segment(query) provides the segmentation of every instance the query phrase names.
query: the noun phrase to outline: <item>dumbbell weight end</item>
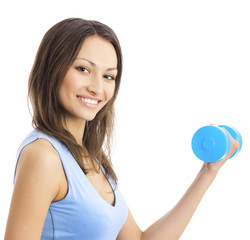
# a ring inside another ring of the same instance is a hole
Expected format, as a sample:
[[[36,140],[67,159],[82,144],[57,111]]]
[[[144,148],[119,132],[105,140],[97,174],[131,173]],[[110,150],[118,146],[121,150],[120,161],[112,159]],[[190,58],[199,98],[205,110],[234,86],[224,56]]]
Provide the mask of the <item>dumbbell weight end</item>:
[[[242,145],[242,141],[240,133],[234,128],[224,125],[214,126],[206,126],[201,128],[197,130],[192,139],[192,149],[195,155],[201,160],[207,162],[215,162],[220,160],[224,158],[228,153],[230,149],[231,145],[230,137],[227,132],[228,131],[232,137],[240,143],[240,147],[231,157],[238,153],[240,150]]]

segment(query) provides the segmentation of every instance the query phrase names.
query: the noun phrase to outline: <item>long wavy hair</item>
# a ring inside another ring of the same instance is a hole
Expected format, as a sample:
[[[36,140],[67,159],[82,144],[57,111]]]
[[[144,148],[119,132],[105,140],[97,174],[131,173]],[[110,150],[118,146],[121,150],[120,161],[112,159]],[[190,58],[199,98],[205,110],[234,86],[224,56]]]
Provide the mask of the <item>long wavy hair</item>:
[[[113,46],[116,52],[118,73],[116,78],[114,95],[108,103],[99,111],[94,119],[86,124],[84,134],[82,141],[84,148],[88,151],[88,156],[92,161],[92,165],[95,166],[93,161],[98,160],[99,166],[103,166],[107,175],[117,183],[117,177],[112,166],[110,153],[112,136],[114,121],[114,107],[113,105],[118,93],[122,71],[122,54],[120,45],[117,37],[113,30],[106,25],[96,21],[92,21],[79,18],[68,18],[56,24],[46,32],[39,47],[29,78],[28,91],[28,96],[32,105],[33,112],[32,121],[33,127],[60,140],[69,150],[85,174],[88,172],[83,163],[84,152],[82,147],[76,141],[72,134],[64,128],[66,112],[59,99],[59,87],[65,75],[77,56],[86,37],[93,35],[99,36],[109,41]],[[96,171],[100,168],[94,168]]]

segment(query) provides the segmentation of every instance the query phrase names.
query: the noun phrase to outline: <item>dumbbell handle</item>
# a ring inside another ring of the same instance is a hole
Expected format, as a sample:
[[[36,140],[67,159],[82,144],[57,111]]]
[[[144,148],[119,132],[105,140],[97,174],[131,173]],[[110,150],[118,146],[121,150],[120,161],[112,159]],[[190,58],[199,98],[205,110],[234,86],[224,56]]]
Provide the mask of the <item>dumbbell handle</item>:
[[[220,160],[224,158],[228,153],[230,149],[231,145],[230,137],[228,131],[232,137],[240,143],[240,148],[230,157],[232,157],[239,152],[242,146],[242,139],[240,134],[238,130],[234,128],[224,125],[214,126],[210,126],[206,126],[201,128],[196,131],[192,139],[192,149],[195,155],[200,159],[206,162],[215,162]]]

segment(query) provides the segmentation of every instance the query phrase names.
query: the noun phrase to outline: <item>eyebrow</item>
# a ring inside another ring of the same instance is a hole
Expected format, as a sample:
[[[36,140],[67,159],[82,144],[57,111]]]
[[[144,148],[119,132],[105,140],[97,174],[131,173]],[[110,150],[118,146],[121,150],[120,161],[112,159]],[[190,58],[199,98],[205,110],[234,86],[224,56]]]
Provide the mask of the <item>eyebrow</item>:
[[[93,66],[95,66],[97,65],[93,62],[85,58],[77,58],[74,60],[82,60],[86,61]],[[113,68],[107,68],[106,70],[110,71],[114,70],[118,71],[119,70],[115,67]]]

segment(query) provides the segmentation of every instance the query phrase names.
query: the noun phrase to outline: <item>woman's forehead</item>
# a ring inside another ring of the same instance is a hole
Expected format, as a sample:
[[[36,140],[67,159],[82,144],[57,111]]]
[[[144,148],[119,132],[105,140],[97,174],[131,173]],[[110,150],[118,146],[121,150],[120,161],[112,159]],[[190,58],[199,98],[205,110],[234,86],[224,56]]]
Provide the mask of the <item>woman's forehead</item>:
[[[82,45],[80,50],[76,58],[76,60],[83,61],[88,61],[90,64],[104,67],[108,69],[116,69],[117,67],[117,55],[114,46],[107,40],[98,36],[93,35],[95,36],[90,36],[86,38]]]

